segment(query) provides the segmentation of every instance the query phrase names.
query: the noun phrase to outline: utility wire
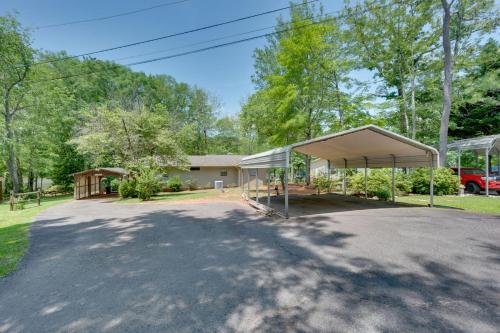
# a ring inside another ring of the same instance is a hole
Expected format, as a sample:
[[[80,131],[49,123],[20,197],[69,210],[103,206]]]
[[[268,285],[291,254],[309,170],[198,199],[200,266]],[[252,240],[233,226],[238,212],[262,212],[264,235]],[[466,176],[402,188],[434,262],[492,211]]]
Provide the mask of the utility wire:
[[[186,48],[190,47],[209,43],[222,40],[240,36],[247,35],[253,33],[271,29],[276,27],[274,26],[269,26],[267,27],[261,28],[243,32],[224,36],[212,39],[189,44],[182,45],[180,46],[167,49],[158,50],[145,53],[142,53],[124,57],[111,59],[111,61],[118,61],[139,58],[144,56],[162,53]]]
[[[237,37],[250,34],[252,33],[259,32],[271,29],[276,28],[276,24],[271,26],[261,28],[243,32],[224,36],[198,42],[183,45],[176,47],[160,50],[153,51],[144,53],[141,53],[129,56],[117,58],[110,59],[110,61],[119,61],[131,59],[138,58],[149,55],[157,54],[176,50],[183,49],[194,46],[201,45],[222,40],[228,39],[233,37]],[[324,13],[325,16],[330,15],[337,14],[343,10],[339,10],[335,11]],[[310,18],[305,18],[298,21],[299,22],[310,21]]]
[[[161,57],[125,64],[114,64],[118,66],[133,66],[170,59],[220,48],[242,43],[258,39],[280,34],[318,24],[343,18],[352,17],[366,12],[373,9],[373,7],[351,13],[347,13],[335,16],[329,17],[325,19],[297,27],[293,28],[293,27],[277,31],[259,35],[225,43],[223,43],[207,47]],[[96,74],[96,73],[113,70],[110,68],[104,68],[99,70],[73,74],[45,79],[33,81],[30,83],[38,83],[71,78],[80,76]],[[389,6],[387,5],[380,5],[381,8]],[[267,29],[266,27],[262,29],[256,29],[257,31]],[[59,60],[63,60],[66,58],[62,58]],[[51,63],[55,61],[47,61]],[[309,19],[305,19],[301,21],[308,20]],[[223,37],[219,39],[226,38]]]
[[[171,6],[189,1],[190,0],[179,0],[174,2],[162,3],[157,5],[139,9],[107,16],[71,21],[61,23],[45,25],[37,26],[34,28],[38,30],[59,27],[91,22],[102,21],[111,19],[119,17],[127,16],[143,12],[148,11],[159,8]]]
[[[280,34],[300,29],[318,24],[324,23],[328,21],[334,20],[336,18],[329,18],[324,20],[314,22],[301,26],[293,28],[289,28],[274,32],[259,35],[224,43],[219,44],[207,47],[184,52],[179,53],[162,57],[155,58],[131,63],[120,65],[122,64],[115,64],[118,66],[126,66],[124,67],[132,66],[165,60],[184,56],[188,55],[207,51],[219,48],[225,47],[250,41],[262,38]],[[31,81],[31,83],[35,83],[46,82],[55,80],[66,79],[80,76],[96,74],[97,73],[111,70],[111,68],[104,68],[97,71],[92,71],[81,73],[67,75],[63,76],[40,80],[35,81]]]
[[[58,62],[64,60],[77,58],[111,51],[125,48],[142,44],[149,43],[170,38],[178,36],[184,35],[225,25],[246,20],[253,18],[262,16],[289,9],[294,5],[288,6],[255,14],[235,19],[201,27],[189,30],[162,36],[146,40],[131,43],[94,51],[71,56],[64,57],[52,60],[37,62],[32,65],[37,65],[49,63]],[[296,5],[306,5],[320,0],[311,0]]]

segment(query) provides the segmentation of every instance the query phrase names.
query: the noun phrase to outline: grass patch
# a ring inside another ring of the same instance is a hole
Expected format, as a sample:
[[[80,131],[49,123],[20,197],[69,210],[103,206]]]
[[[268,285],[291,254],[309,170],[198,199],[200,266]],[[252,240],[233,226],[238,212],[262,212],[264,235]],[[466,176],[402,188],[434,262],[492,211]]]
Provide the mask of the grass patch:
[[[466,196],[462,197],[454,196],[434,196],[434,206],[442,208],[450,208],[461,209],[467,211],[494,214],[500,214],[500,197],[496,196],[489,197],[483,196]],[[419,205],[428,205],[429,201],[429,195],[411,195],[407,196],[397,197],[397,202]]]
[[[29,243],[28,236],[29,232],[29,228],[34,217],[44,210],[57,204],[70,200],[73,196],[58,196],[42,198],[41,206],[37,206],[35,201],[26,204],[25,209],[10,212],[8,202],[0,203],[0,278],[17,268],[18,263],[27,250]]]
[[[199,190],[197,191],[170,192],[163,192],[158,194],[154,196],[147,202],[156,201],[169,201],[178,200],[199,199],[219,195],[222,193],[218,190]],[[125,199],[119,199],[115,202],[120,203],[127,203],[125,204],[133,203],[137,203],[144,202],[137,198],[129,198]]]

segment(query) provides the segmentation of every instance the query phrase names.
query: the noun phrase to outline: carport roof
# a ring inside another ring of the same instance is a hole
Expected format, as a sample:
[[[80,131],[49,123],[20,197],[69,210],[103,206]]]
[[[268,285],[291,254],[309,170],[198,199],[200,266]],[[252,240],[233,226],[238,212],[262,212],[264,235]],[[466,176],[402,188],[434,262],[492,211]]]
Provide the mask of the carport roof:
[[[460,140],[455,141],[449,144],[448,145],[448,149],[453,150],[461,151],[465,150],[478,151],[484,152],[484,149],[493,150],[500,152],[500,134],[496,134],[498,135],[485,136],[468,139]]]
[[[373,125],[369,125],[320,137],[243,158],[241,164],[242,168],[288,167],[288,162],[286,155],[292,150],[327,160],[337,167],[366,167],[372,168],[393,167],[414,167],[438,165],[439,153],[435,148]]]

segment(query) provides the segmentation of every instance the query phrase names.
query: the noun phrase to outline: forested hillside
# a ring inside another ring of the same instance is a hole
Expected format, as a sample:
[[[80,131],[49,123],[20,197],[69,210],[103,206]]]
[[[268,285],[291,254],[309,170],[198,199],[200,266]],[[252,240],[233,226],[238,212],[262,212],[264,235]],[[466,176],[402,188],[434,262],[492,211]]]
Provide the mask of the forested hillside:
[[[0,17],[0,161],[0,173],[6,179],[7,187],[19,191],[26,187],[31,190],[36,179],[51,178],[56,184],[70,184],[70,173],[94,166],[120,166],[153,158],[167,164],[183,161],[186,154],[246,154],[366,124],[373,123],[443,149],[443,141],[498,133],[500,127],[498,15],[492,0],[421,1],[399,0],[366,1],[346,4],[345,11],[327,14],[320,6],[312,4],[292,6],[289,19],[279,19],[265,46],[255,50],[255,92],[246,99],[239,114],[221,117],[219,112],[221,101],[206,90],[180,82],[168,75],[148,75],[113,62],[37,50],[32,47],[30,33],[11,15]],[[310,157],[306,157],[304,167],[309,170]],[[359,72],[365,72],[366,80],[359,80]],[[27,185],[20,181],[28,178]]]

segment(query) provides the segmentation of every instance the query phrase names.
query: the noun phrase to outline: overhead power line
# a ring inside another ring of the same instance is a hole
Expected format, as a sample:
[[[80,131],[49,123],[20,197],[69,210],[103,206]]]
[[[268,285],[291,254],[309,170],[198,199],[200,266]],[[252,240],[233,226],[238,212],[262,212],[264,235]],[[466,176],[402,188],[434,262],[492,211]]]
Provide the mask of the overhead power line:
[[[266,15],[289,9],[294,5],[283,7],[239,18],[205,26],[176,33],[171,34],[158,37],[146,40],[126,44],[104,49],[89,52],[76,55],[69,56],[56,59],[33,63],[36,65],[50,63],[87,56],[93,55],[134,46],[166,39],[196,32],[213,28],[226,25],[233,23],[242,21]],[[296,5],[306,5],[320,0],[311,0]]]
[[[229,42],[218,44],[207,47],[161,57],[120,65],[123,66],[133,66],[165,60],[207,51],[220,48],[242,43],[258,39],[280,34],[295,30],[301,29],[310,26],[326,22],[335,19],[333,18],[329,18],[324,20],[314,22],[301,26],[293,28],[289,28],[278,31],[268,33],[250,37]],[[73,74],[63,76],[40,80],[30,82],[34,83],[38,83],[71,78],[75,77],[95,74],[101,72],[110,71],[110,68],[104,68],[99,70]]]
[[[373,9],[373,8],[366,8],[353,13],[347,13],[335,16],[328,17],[318,21],[314,21],[308,24],[293,28],[293,27],[277,31],[228,42],[207,47],[161,57],[125,64],[115,64],[121,66],[133,66],[170,59],[198,53],[242,43],[249,41],[281,34],[295,30],[302,29],[306,27],[323,23],[343,18],[350,17],[361,14]],[[71,78],[76,77],[90,75],[113,70],[109,68],[105,68],[93,71],[84,72],[73,74],[34,81],[30,83],[38,83]],[[267,29],[269,28],[263,28],[234,35],[241,35]],[[228,38],[232,36],[227,36],[213,40]],[[381,5],[379,8],[386,7],[390,5]],[[197,44],[201,44],[206,42],[194,43]],[[307,18],[301,21],[309,20]]]
[[[121,13],[105,16],[86,19],[77,20],[60,23],[46,25],[36,26],[35,29],[39,30],[43,29],[59,27],[79,24],[84,23],[94,22],[107,20],[120,17],[127,16],[160,8],[165,7],[171,6],[183,3],[190,0],[179,0],[174,2],[162,3],[157,5]]]

